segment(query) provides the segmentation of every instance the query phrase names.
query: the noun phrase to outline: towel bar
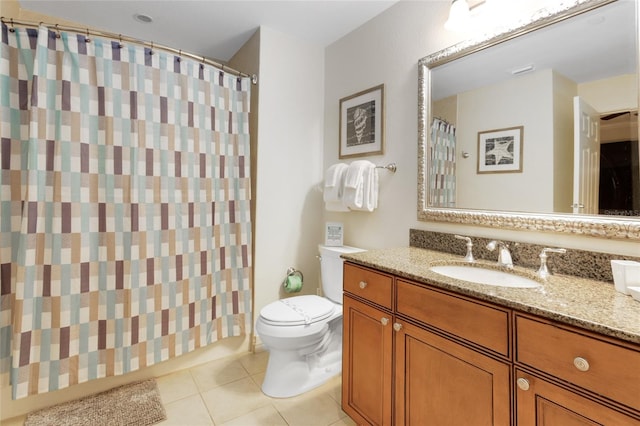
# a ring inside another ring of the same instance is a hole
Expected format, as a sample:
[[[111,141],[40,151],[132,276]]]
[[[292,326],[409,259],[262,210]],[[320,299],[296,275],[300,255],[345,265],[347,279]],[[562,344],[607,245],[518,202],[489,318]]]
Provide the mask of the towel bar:
[[[385,169],[390,171],[393,173],[395,173],[397,169],[397,167],[396,163],[391,163],[385,166],[375,166],[375,168],[380,169]]]

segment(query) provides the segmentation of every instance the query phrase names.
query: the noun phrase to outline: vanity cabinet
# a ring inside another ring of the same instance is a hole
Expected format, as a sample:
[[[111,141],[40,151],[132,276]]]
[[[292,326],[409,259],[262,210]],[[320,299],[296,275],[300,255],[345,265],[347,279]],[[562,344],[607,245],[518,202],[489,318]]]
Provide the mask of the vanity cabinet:
[[[543,319],[517,314],[515,318],[517,342],[515,354],[516,372],[516,409],[518,425],[590,425],[594,424],[615,425],[640,425],[640,420],[624,413],[640,413],[640,354],[637,347],[567,326],[563,326]],[[545,380],[548,376],[551,381]]]
[[[359,424],[386,425],[394,424],[441,425],[467,424],[497,426],[510,424],[511,367],[507,362],[496,359],[435,332],[439,330],[461,336],[472,344],[504,356],[509,354],[509,316],[507,311],[492,308],[405,281],[398,280],[386,274],[346,263],[344,271],[343,331],[343,371],[342,402],[343,410]],[[429,323],[436,324],[433,329],[428,328]]]
[[[589,426],[593,425],[640,426],[640,346],[615,339],[456,293],[345,262],[342,408],[359,425],[456,425]]]
[[[443,292],[401,279],[396,279],[395,286],[396,297],[395,342],[395,425],[467,425],[506,426],[510,424],[511,367],[509,361],[510,311],[503,309],[498,309],[447,292]]]
[[[362,425],[390,425],[392,421],[393,317],[391,309],[393,281],[391,276],[351,265],[344,265],[343,329],[342,408],[353,420]]]
[[[395,336],[395,425],[463,425],[486,426],[508,426],[510,422],[510,365],[494,359],[421,327],[397,318],[393,328],[397,330]]]
[[[515,373],[517,386],[516,391],[516,425],[521,426],[592,426],[599,425],[622,426],[640,426],[640,421],[593,399],[588,398],[580,393],[558,385],[538,376],[516,368]]]

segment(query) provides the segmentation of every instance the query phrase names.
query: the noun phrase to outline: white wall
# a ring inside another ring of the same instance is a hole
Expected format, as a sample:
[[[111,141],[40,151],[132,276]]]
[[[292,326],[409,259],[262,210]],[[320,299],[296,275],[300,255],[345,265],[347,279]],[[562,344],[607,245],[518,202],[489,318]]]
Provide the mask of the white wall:
[[[554,162],[552,171],[554,192],[553,203],[553,212],[562,213],[571,213],[573,200],[573,170],[574,154],[573,150],[574,126],[573,98],[577,95],[577,83],[554,71],[553,78],[553,92],[554,96],[553,109],[553,158]]]
[[[315,294],[319,281],[319,268],[317,244],[321,241],[322,193],[318,190],[323,174],[322,170],[324,70],[324,48],[296,39],[272,29],[261,26],[260,38],[259,111],[258,136],[257,160],[256,221],[254,271],[254,318],[263,306],[284,296],[281,285],[289,266],[299,269],[304,273],[303,294]]]
[[[494,210],[508,210],[510,206],[517,205],[522,211],[541,212],[553,212],[553,162],[549,161],[553,154],[553,101],[552,70],[542,70],[498,83],[462,93],[458,95],[457,140],[456,149],[459,153],[466,152],[470,154],[469,158],[458,157],[456,167],[457,189],[457,206],[461,208],[471,208]],[[522,151],[522,168],[521,172],[477,174],[478,152],[478,132],[507,128],[523,126]]]
[[[353,32],[328,47],[326,51],[324,163],[325,168],[338,161],[338,105],[341,98],[381,83],[385,83],[386,111],[386,146],[384,155],[370,158],[377,163],[397,162],[399,171],[394,175],[381,171],[379,208],[373,213],[352,212],[346,213],[326,212],[325,219],[345,222],[345,243],[366,248],[408,246],[410,228],[531,242],[539,244],[638,256],[640,252],[637,242],[609,240],[564,234],[502,230],[493,228],[417,221],[417,63],[420,58],[460,41],[460,36],[444,31],[443,25],[447,18],[450,2],[446,1],[400,2]]]
[[[399,170],[394,174],[383,170],[379,171],[380,179],[379,208],[372,212],[325,213],[325,221],[342,221],[345,225],[345,244],[367,248],[399,246],[408,246],[409,227],[416,225],[417,209],[417,63],[418,59],[453,42],[452,35],[433,30],[435,22],[445,22],[448,12],[448,2],[400,2],[355,31],[328,47],[326,51],[325,104],[325,126],[324,169],[338,161],[338,116],[340,99],[384,82],[385,88],[385,155],[365,157],[379,165],[396,162]]]
[[[637,76],[630,74],[610,78],[581,84],[578,85],[578,94],[582,97],[599,112],[605,114],[605,113],[636,109],[638,108],[638,81]],[[632,91],[628,88],[636,88]]]

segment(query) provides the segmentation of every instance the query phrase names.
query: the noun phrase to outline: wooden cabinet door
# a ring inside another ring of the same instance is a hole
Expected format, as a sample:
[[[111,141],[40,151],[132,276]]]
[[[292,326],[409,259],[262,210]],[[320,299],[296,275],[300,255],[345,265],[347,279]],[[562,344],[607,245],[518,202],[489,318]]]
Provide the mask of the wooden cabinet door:
[[[342,408],[357,424],[390,425],[392,421],[392,360],[393,352],[392,341],[393,337],[392,324],[392,318],[389,313],[360,302],[345,294],[343,305],[343,365],[342,388]]]
[[[640,426],[640,421],[599,403],[520,370],[516,370],[516,417],[518,426],[594,426],[598,425],[611,426]]]
[[[510,396],[511,369],[509,365],[465,347],[455,342],[408,323],[397,321],[393,326],[397,331],[395,335],[395,381],[395,425],[436,426],[456,426],[463,425],[486,426],[505,426],[511,423]]]

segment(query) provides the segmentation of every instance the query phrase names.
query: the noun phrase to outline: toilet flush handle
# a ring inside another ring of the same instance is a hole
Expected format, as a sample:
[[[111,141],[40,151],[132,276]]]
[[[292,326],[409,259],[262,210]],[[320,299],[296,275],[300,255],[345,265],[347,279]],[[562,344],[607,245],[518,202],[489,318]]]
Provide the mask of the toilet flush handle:
[[[360,289],[365,289],[367,286],[368,285],[366,281],[360,281],[359,284]]]

